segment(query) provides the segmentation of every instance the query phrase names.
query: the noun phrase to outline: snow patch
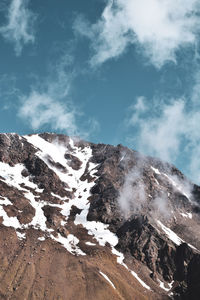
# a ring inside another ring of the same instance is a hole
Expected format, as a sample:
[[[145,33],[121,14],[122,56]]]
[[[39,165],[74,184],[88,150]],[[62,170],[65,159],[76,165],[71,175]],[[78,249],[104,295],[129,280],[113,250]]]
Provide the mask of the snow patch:
[[[171,289],[174,282],[173,280],[171,283],[168,283],[168,288],[166,288],[164,282],[163,282],[158,279],[157,279],[159,283],[160,288],[161,288],[167,292],[169,292]]]
[[[192,213],[181,213],[179,214],[186,218],[192,219]]]
[[[188,190],[187,191],[185,187],[182,183],[181,185],[181,181],[177,180],[176,180],[170,176],[164,173],[162,173],[174,187],[176,189],[187,198],[190,199],[190,194]]]
[[[96,246],[96,244],[95,243],[87,242],[84,244],[91,246]]]
[[[26,239],[26,234],[25,233],[21,233],[17,231],[16,232],[18,239],[23,240],[21,239]]]
[[[68,198],[64,197],[60,197],[62,196],[56,194],[52,192],[51,193],[52,196],[57,198],[61,200],[66,200]]]
[[[0,204],[0,216],[3,217],[3,221],[2,224],[7,227],[12,227],[16,229],[21,228],[21,225],[18,220],[17,217],[9,217],[3,208],[2,204],[1,206]]]
[[[74,220],[75,225],[81,225],[88,230],[88,233],[93,236],[100,245],[105,246],[107,242],[111,247],[112,253],[117,256],[117,262],[126,268],[140,283],[144,287],[150,291],[150,287],[144,283],[134,271],[130,270],[124,262],[124,255],[115,249],[115,247],[118,243],[118,237],[108,229],[109,226],[101,222],[89,221],[87,219],[90,204],[88,200],[91,188],[95,185],[95,181],[89,182],[80,180],[87,167],[90,174],[94,179],[98,178],[95,176],[97,164],[92,163],[89,161],[92,156],[92,150],[88,145],[85,148],[75,147],[72,139],[68,139],[72,152],[68,150],[65,146],[54,142],[50,143],[46,141],[38,135],[33,135],[23,137],[37,149],[36,155],[45,162],[47,166],[55,172],[59,176],[60,180],[68,184],[71,190],[76,190],[74,199],[61,198],[59,195],[53,194],[51,195],[63,200],[64,204],[55,204],[47,203],[44,201],[36,201],[37,196],[34,196],[33,193],[26,189],[21,187],[20,184],[23,183],[27,186],[32,188],[36,191],[42,193],[35,184],[31,182],[29,177],[22,177],[21,173],[24,167],[21,163],[12,167],[3,163],[0,164],[0,175],[4,178],[5,182],[23,191],[25,197],[29,200],[31,205],[35,208],[35,215],[30,223],[25,225],[20,224],[16,217],[8,217],[2,206],[11,203],[7,198],[0,201],[0,215],[2,215],[4,219],[3,224],[7,226],[11,226],[17,229],[29,228],[30,225],[45,232],[49,232],[51,238],[57,242],[61,243],[72,255],[86,255],[78,246],[79,242],[78,238],[71,234],[64,238],[60,233],[55,237],[52,233],[52,229],[47,228],[46,223],[46,218],[42,209],[44,205],[48,204],[48,205],[61,208],[61,212],[65,219],[62,223],[63,226],[67,223],[70,212],[73,205],[82,210],[81,213],[76,215],[75,222]],[[72,169],[65,158],[66,153],[71,153],[82,162],[81,167],[77,170]],[[55,166],[56,162],[60,164],[69,172],[64,172]],[[38,240],[44,241],[46,237],[39,237]],[[102,273],[105,279],[106,275]],[[20,239],[22,236],[17,235]],[[52,165],[51,161],[55,162]],[[78,196],[81,195],[81,200]]]
[[[19,185],[22,184],[22,183],[28,187],[32,188],[33,189],[37,192],[42,193],[43,191],[43,189],[39,189],[37,185],[30,181],[30,177],[29,176],[25,177],[21,174],[24,169],[26,169],[24,165],[22,164],[16,164],[16,165],[11,167],[9,164],[2,162],[0,162],[0,176],[4,178],[4,181],[2,178],[1,180],[5,182],[5,183],[18,189],[19,190],[26,191],[26,189],[25,187],[23,188]]]
[[[51,236],[52,239],[62,244],[67,250],[69,252],[74,255],[83,255],[81,256],[87,255],[76,245],[79,243],[79,239],[74,236],[75,235],[69,234],[66,239],[65,237],[64,237],[59,234],[58,233],[58,237],[56,237],[52,235]]]
[[[67,222],[62,220],[61,221],[61,226],[65,226]]]
[[[114,285],[108,277],[107,275],[100,271],[99,272],[109,283],[114,289],[116,289]]]
[[[117,262],[126,268],[138,281],[142,286],[148,290],[152,290],[151,289],[137,274],[137,273],[129,269],[127,265],[123,262],[124,260],[124,255],[113,247],[112,248],[112,253],[117,256]]]
[[[92,149],[88,146],[83,149],[74,146],[74,143],[72,139],[69,139],[70,146],[73,150],[73,155],[79,159],[82,163],[80,170],[75,170],[68,165],[68,161],[65,158],[65,154],[71,153],[63,144],[55,142],[50,143],[42,138],[38,135],[33,135],[31,136],[25,136],[26,140],[38,149],[38,152],[35,154],[46,163],[48,167],[54,171],[58,176],[60,180],[66,183],[71,187],[76,186],[79,181],[81,176],[84,172],[88,161],[92,154]],[[61,170],[54,166],[49,162],[49,157],[56,163],[60,164],[68,170],[68,173],[63,173]]]
[[[30,203],[35,210],[35,215],[30,223],[25,225],[24,227],[27,228],[32,225],[34,228],[38,229],[38,228],[43,231],[47,231],[50,232],[54,231],[53,229],[49,229],[46,225],[46,222],[47,220],[42,209],[42,208],[46,203],[42,201],[38,202],[35,200],[35,196],[30,192],[26,192],[28,193],[25,193],[25,197],[30,200]]]
[[[151,166],[151,168],[156,174],[161,175],[160,171],[158,169]]]
[[[0,199],[0,205],[6,205],[4,206],[11,205],[13,204],[9,201],[11,200],[9,200],[5,197],[0,196],[4,199]]]
[[[186,242],[177,235],[177,234],[167,227],[162,223],[161,222],[157,220],[157,223],[162,229],[171,241],[172,240],[176,245],[181,245],[179,244],[184,243]],[[194,246],[188,243],[188,246],[196,250],[197,250]]]
[[[140,283],[143,287],[149,290],[151,290],[149,286],[143,281],[142,281],[138,275],[133,271],[131,271],[131,273]]]
[[[178,235],[170,229],[164,225],[164,224],[157,220],[157,223],[166,234],[170,240],[171,240],[177,245],[179,245],[184,242],[179,236],[178,238]]]

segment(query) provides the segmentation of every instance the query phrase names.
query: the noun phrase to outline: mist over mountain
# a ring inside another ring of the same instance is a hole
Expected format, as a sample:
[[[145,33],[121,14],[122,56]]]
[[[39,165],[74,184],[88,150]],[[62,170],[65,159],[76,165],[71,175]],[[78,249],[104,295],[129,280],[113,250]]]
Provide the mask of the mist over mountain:
[[[22,136],[15,134],[0,134],[0,299],[76,299],[80,300],[105,299],[123,300],[144,299],[200,299],[200,187],[191,183],[175,166],[154,158],[145,156],[121,145],[115,146],[91,143],[78,138],[49,133]]]

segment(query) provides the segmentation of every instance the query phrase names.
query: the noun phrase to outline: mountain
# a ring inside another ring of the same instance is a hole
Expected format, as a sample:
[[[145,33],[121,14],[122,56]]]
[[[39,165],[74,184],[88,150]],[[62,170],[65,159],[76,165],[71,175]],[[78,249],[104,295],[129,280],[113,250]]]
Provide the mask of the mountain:
[[[95,300],[172,299],[200,299],[200,226],[200,187],[193,184],[178,170],[173,166],[154,158],[144,156],[121,145],[115,146],[91,143],[75,138],[49,133],[21,136],[15,134],[0,134],[0,299],[84,300]]]

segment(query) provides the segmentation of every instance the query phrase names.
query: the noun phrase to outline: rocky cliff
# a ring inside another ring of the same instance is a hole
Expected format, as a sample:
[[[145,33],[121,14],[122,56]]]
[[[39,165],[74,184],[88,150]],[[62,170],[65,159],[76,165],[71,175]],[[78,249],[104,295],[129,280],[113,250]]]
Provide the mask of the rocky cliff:
[[[115,146],[89,143],[79,139],[56,134],[44,133],[39,135],[21,136],[14,134],[0,134],[0,299],[88,299],[200,299],[200,293],[200,188],[187,180],[184,175],[173,166],[150,157],[146,157],[121,145]]]

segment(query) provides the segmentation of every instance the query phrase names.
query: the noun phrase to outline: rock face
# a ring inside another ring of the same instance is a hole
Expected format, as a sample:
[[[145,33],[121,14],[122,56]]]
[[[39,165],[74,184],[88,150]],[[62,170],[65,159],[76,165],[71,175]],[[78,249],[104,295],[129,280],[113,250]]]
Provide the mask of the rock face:
[[[115,146],[100,144],[94,144],[62,135],[44,133],[39,135],[21,136],[14,134],[0,134],[0,299],[88,299],[200,299],[200,188],[187,180],[182,173],[173,166],[150,157],[146,157],[121,145]]]

